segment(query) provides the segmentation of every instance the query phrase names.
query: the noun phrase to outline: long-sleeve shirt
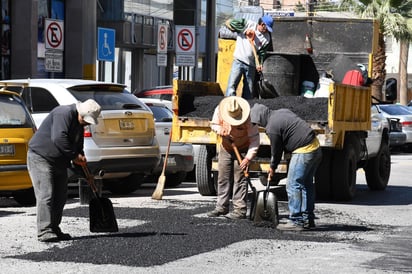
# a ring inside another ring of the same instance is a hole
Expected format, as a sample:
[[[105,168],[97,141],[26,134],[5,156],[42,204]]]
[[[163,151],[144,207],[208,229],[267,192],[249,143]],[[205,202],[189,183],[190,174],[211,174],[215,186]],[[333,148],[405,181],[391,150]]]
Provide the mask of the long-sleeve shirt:
[[[70,161],[77,157],[78,153],[84,155],[83,147],[84,137],[83,138],[84,128],[79,122],[78,117],[78,113],[76,109],[76,104],[59,106],[52,110],[42,123],[37,131],[29,142],[29,149],[43,157],[54,165],[70,167]]]
[[[258,57],[260,64],[262,64],[271,41],[271,37],[269,33],[262,33],[257,29],[258,24],[250,20],[242,19],[232,19],[227,22],[229,29],[237,33],[236,44],[234,52],[234,58],[248,65],[256,66],[254,53],[253,52],[253,46],[255,47]],[[255,34],[252,45],[246,35],[246,30],[253,30]]]
[[[286,109],[280,109],[278,110],[272,111],[266,126],[266,133],[270,139],[272,159],[271,160],[271,167],[275,170],[280,161],[284,150],[288,152],[293,152],[300,148],[310,145],[317,138],[312,128],[303,120],[290,110]]]
[[[211,123],[211,129],[219,135],[223,127],[229,134],[230,138],[222,138],[222,145],[226,151],[233,152],[232,141],[241,152],[246,151],[245,157],[251,161],[256,155],[260,144],[260,139],[258,126],[251,123],[249,117],[246,122],[241,125],[237,126],[232,126],[224,121],[221,117],[219,111],[219,107],[216,107]]]

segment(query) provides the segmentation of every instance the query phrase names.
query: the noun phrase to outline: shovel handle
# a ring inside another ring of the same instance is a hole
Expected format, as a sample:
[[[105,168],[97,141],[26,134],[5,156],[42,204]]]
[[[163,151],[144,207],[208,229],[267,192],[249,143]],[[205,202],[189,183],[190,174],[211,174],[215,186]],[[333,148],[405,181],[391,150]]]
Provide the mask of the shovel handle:
[[[86,177],[87,182],[91,188],[94,193],[97,193],[97,188],[95,184],[94,183],[94,177],[90,172],[88,168],[86,163],[81,163],[83,164],[80,164],[84,173]]]
[[[242,158],[240,153],[237,147],[234,143],[233,141],[232,143],[232,147],[234,151],[236,156],[239,163],[239,165],[242,161]],[[245,177],[249,177],[249,174],[247,170],[244,170],[244,173]]]

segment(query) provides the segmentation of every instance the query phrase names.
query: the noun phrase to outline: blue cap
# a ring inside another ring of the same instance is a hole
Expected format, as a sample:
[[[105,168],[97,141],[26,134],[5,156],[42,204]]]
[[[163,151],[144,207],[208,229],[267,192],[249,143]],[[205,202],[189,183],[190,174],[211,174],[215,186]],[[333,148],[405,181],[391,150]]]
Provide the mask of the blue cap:
[[[265,15],[261,18],[264,24],[265,24],[268,31],[271,32],[272,32],[273,20],[273,18],[269,15]]]

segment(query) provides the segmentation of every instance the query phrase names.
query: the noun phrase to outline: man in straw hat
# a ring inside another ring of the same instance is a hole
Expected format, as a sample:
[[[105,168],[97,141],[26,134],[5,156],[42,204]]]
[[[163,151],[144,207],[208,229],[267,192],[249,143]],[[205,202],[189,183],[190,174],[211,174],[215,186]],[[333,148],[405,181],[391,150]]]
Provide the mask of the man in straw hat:
[[[218,173],[217,196],[217,203],[215,209],[206,214],[210,217],[215,217],[224,216],[233,219],[243,219],[246,217],[247,205],[247,183],[244,177],[244,172],[248,167],[250,162],[256,155],[260,141],[258,127],[250,122],[250,108],[249,104],[245,99],[235,96],[230,96],[224,98],[216,108],[211,123],[212,130],[222,137],[222,141],[218,155]],[[236,146],[241,154],[244,155],[242,162],[238,163],[232,144]],[[233,208],[233,212],[229,214],[229,201],[232,197]],[[230,189],[233,177],[233,190]],[[231,193],[234,194],[230,197]]]
[[[31,178],[36,198],[37,214],[37,232],[38,240],[42,242],[54,242],[68,240],[72,239],[70,235],[62,232],[59,226],[61,222],[63,210],[67,197],[67,183],[68,179],[67,168],[70,167],[71,161],[77,163],[86,161],[83,150],[84,132],[84,126],[92,124],[97,124],[97,119],[100,114],[101,108],[94,100],[90,99],[76,104],[58,106],[52,110],[42,123],[38,130],[29,142],[29,148],[27,158],[28,171]]]

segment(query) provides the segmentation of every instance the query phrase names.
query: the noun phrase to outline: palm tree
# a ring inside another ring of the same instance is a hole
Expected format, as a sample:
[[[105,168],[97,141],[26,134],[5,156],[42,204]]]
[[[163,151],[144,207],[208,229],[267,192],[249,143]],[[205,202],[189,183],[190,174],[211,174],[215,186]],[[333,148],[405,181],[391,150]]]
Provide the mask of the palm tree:
[[[378,99],[382,99],[382,88],[384,84],[386,76],[385,64],[386,58],[385,40],[384,39],[385,36],[392,36],[399,41],[410,41],[412,33],[408,27],[406,19],[412,17],[412,1],[406,0],[359,0],[359,2],[351,0],[342,0],[342,6],[344,7],[351,8],[362,17],[371,18],[375,19],[378,23],[379,27],[378,36],[378,43],[373,56],[372,77],[372,95]],[[407,59],[405,64],[407,67]],[[403,81],[405,80],[401,77]]]

